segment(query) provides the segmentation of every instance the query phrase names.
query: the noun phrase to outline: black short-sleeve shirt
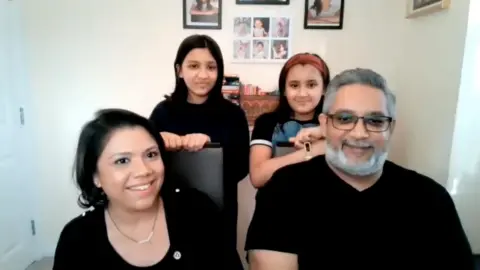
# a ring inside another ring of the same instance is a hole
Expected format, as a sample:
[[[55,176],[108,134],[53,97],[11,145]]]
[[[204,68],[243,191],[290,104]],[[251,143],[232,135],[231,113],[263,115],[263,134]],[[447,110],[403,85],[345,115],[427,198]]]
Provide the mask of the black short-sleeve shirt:
[[[250,146],[257,145],[263,145],[268,146],[273,148],[277,143],[284,142],[288,142],[290,138],[295,137],[298,132],[303,128],[315,126],[319,126],[318,119],[313,119],[305,121],[300,121],[293,119],[288,120],[284,123],[280,123],[279,119],[276,113],[272,112],[263,114],[256,119],[252,133],[251,139]]]
[[[246,250],[269,250],[297,254],[300,269],[431,269],[474,270],[472,251],[463,229],[452,199],[444,187],[427,177],[387,161],[381,178],[371,187],[363,191],[358,191],[339,178],[330,168],[322,155],[305,162],[284,167],[275,172],[271,181],[258,191],[256,199],[256,208],[247,235]]]

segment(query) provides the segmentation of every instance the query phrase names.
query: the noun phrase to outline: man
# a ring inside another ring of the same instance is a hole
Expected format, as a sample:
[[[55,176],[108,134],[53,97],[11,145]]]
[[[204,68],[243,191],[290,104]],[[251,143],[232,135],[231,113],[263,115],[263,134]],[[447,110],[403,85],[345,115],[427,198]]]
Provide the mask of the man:
[[[248,231],[246,248],[252,270],[337,269],[431,269],[474,270],[472,251],[451,198],[445,188],[426,176],[387,161],[387,155],[396,120],[396,100],[382,76],[368,69],[346,70],[335,77],[327,87],[323,112],[319,118],[326,141],[326,154],[311,159],[305,162],[285,167],[277,171],[267,185],[257,193],[255,212]]]

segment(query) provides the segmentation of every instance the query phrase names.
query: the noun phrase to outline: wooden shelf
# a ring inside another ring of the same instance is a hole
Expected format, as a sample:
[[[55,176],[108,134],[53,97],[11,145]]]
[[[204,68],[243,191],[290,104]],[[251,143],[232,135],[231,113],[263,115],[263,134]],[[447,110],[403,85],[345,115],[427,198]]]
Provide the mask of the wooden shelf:
[[[245,112],[250,126],[252,126],[257,118],[264,113],[273,111],[278,104],[279,96],[261,95],[240,95],[240,105]]]

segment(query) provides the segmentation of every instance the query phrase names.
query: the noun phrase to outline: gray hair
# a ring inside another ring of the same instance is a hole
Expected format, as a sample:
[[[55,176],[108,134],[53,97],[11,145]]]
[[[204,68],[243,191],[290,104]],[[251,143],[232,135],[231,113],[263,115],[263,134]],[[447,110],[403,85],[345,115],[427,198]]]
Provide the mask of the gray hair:
[[[366,85],[378,89],[383,92],[387,100],[387,109],[390,117],[396,119],[396,98],[394,93],[390,90],[384,77],[377,73],[372,70],[368,69],[357,68],[355,69],[346,70],[335,76],[331,81],[327,87],[324,99],[324,102],[322,110],[323,113],[328,113],[332,106],[335,101],[336,95],[338,93],[339,89],[345,86],[356,84]]]

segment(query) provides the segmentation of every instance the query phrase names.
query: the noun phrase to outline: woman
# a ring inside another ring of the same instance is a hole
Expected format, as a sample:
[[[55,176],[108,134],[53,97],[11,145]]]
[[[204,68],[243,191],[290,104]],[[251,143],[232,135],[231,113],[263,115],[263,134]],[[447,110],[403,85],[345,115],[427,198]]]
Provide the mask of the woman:
[[[279,89],[280,99],[277,108],[272,112],[261,115],[255,122],[252,136],[250,158],[250,178],[253,185],[257,188],[264,186],[276,170],[287,165],[301,162],[310,157],[319,155],[324,153],[324,146],[322,141],[318,141],[312,144],[309,153],[302,149],[280,157],[273,157],[276,144],[283,142],[292,142],[302,128],[310,128],[301,132],[308,138],[302,140],[313,141],[313,137],[309,140],[309,136],[317,134],[319,130],[318,117],[321,111],[324,91],[330,80],[329,66],[317,55],[306,53],[301,53],[293,56],[287,61],[280,72],[279,83]]]
[[[147,119],[129,111],[110,109],[99,111],[94,119],[86,124],[81,131],[76,154],[74,171],[76,182],[80,190],[79,206],[92,209],[70,221],[62,230],[55,253],[53,269],[139,269],[212,269],[225,269],[223,262],[215,253],[222,252],[221,237],[216,230],[221,229],[216,221],[220,215],[213,202],[199,192],[175,185],[170,178],[168,160],[162,139]]]
[[[157,105],[151,114],[150,118],[155,124],[166,144],[167,149],[171,151],[183,150],[188,151],[199,151],[209,142],[220,143],[223,149],[224,157],[224,223],[226,248],[236,251],[237,205],[237,184],[248,175],[249,144],[249,134],[248,123],[244,111],[238,106],[225,99],[221,91],[223,83],[224,65],[222,53],[218,45],[211,37],[204,35],[193,35],[186,38],[179,47],[174,64],[176,85],[172,95]],[[241,270],[241,260],[236,252],[237,267]]]

